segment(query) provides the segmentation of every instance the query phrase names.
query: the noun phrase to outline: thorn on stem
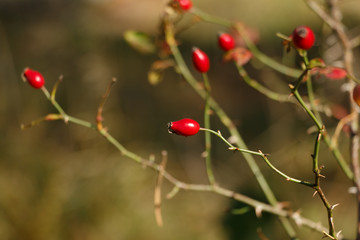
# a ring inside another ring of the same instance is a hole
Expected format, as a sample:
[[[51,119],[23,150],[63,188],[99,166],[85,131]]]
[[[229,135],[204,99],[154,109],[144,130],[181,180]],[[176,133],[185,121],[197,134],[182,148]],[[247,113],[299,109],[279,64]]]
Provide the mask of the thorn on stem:
[[[270,156],[270,154],[268,153],[264,153],[260,150],[257,151],[264,157]]]
[[[332,211],[335,207],[336,207],[340,205],[338,202],[337,204],[335,204],[330,207]]]
[[[257,217],[260,218],[261,218],[262,214],[262,210],[263,210],[261,206],[257,206],[256,208],[255,206],[255,212]]]
[[[336,235],[337,238],[341,238],[342,234],[341,236],[342,230],[340,230]]]
[[[171,199],[179,192],[180,188],[178,186],[174,186],[174,188],[170,191],[172,192],[169,192],[166,196],[167,199]]]
[[[68,116],[64,116],[64,120],[65,124],[68,124],[69,118]]]
[[[326,177],[327,176],[321,175],[319,172],[318,176],[325,179]]]
[[[336,238],[335,238],[329,234],[327,232],[323,231],[324,237],[327,237],[333,240],[336,240]]]

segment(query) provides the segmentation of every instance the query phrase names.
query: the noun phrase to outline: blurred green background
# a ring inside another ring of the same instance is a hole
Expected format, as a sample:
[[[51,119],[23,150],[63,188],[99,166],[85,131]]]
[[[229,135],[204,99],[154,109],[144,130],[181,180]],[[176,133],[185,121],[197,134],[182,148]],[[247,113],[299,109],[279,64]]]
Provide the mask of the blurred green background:
[[[204,148],[203,134],[188,138],[167,134],[166,123],[186,117],[196,119],[202,124],[203,102],[181,77],[171,71],[166,71],[163,82],[153,87],[147,82],[147,73],[156,56],[144,56],[131,49],[123,40],[122,35],[126,29],[135,29],[155,35],[166,0],[81,0],[77,1],[43,0],[0,0],[0,213],[0,240],[32,239],[36,240],[63,239],[81,240],[104,239],[207,239],[258,239],[256,231],[259,227],[271,239],[286,239],[284,231],[274,216],[264,213],[262,218],[257,219],[253,211],[240,215],[232,215],[230,210],[244,205],[213,194],[181,191],[173,200],[163,200],[164,228],[157,227],[154,216],[153,195],[157,174],[123,157],[107,142],[92,130],[59,121],[47,123],[22,131],[20,125],[55,111],[40,91],[35,90],[22,82],[20,75],[26,66],[44,73],[47,88],[51,89],[60,74],[65,75],[57,94],[58,100],[68,114],[94,122],[99,101],[112,77],[118,78],[104,109],[105,124],[116,138],[129,149],[145,157],[154,154],[159,162],[161,150],[169,151],[168,170],[183,181],[195,183],[207,183],[202,154]],[[223,27],[200,23],[178,36],[184,56],[189,63],[192,46],[198,46],[209,54],[212,66],[209,74],[214,96],[234,121],[250,149],[271,153],[271,161],[279,168],[291,176],[307,180],[313,180],[311,157],[315,137],[305,134],[311,123],[300,109],[290,104],[281,104],[270,101],[246,85],[239,77],[234,67],[221,61],[222,54],[216,43],[216,32],[227,31]],[[268,0],[246,1],[230,0],[218,1],[194,0],[194,6],[223,18],[241,20],[260,32],[259,48],[275,59],[282,61],[283,53],[281,42],[274,34],[278,31],[288,35],[296,25],[309,24],[318,33],[317,46],[309,53],[313,56],[326,53],[326,39],[320,37],[323,27],[320,20],[300,1]],[[354,195],[347,194],[351,184],[338,169],[333,157],[321,146],[321,163],[325,165],[323,186],[332,204],[340,203],[335,212],[336,229],[341,230],[351,240],[355,235],[356,204]],[[264,197],[242,156],[229,152],[223,143],[213,138],[213,150],[215,174],[221,185],[263,201]],[[258,159],[262,170],[280,201],[289,201],[294,210],[300,209],[303,215],[326,225],[326,212],[318,198],[312,196],[312,190],[286,182],[273,172]],[[276,90],[287,93],[287,84],[291,81],[254,61],[246,67],[254,78]],[[343,82],[331,82],[321,79],[316,84],[317,91],[326,94],[328,103],[344,104],[346,97],[339,90]],[[359,1],[342,1],[345,22],[351,29],[360,24]],[[322,235],[300,227],[299,236],[303,239],[320,239]],[[214,116],[212,122],[214,130],[220,129],[227,138],[228,133]],[[348,141],[343,133],[340,140],[343,152],[347,157]],[[285,58],[287,64],[297,66],[294,54]],[[326,118],[330,132],[335,127],[336,122]],[[172,188],[165,181],[163,189],[164,195]]]

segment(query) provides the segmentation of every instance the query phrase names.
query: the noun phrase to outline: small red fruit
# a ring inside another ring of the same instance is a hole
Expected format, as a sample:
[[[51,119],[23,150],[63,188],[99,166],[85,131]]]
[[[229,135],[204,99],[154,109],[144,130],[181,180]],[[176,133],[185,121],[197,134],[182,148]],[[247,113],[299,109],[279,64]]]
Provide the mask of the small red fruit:
[[[191,0],[177,0],[177,3],[178,1],[180,7],[185,11],[187,11],[192,8],[192,4],[193,5]]]
[[[210,62],[208,57],[207,54],[202,51],[198,48],[194,47],[192,51],[192,58],[194,66],[199,72],[204,73],[208,71],[210,67]]]
[[[194,120],[186,118],[180,120],[168,123],[168,129],[169,133],[174,133],[183,136],[191,136],[197,134],[199,131],[200,127],[199,123]]]
[[[359,84],[355,86],[353,90],[353,97],[352,95],[354,102],[355,100],[355,102],[360,108],[360,86]]]
[[[218,36],[218,43],[221,48],[225,51],[228,51],[234,48],[235,44],[234,38],[229,34],[225,33],[220,33]]]
[[[38,89],[44,86],[45,81],[44,80],[43,76],[38,72],[29,68],[25,68],[22,75],[23,79],[29,83],[32,87]]]
[[[307,26],[300,26],[296,28],[295,29],[292,34],[292,39],[295,46],[295,47],[300,49],[307,50],[311,48],[314,44],[315,40],[315,36],[312,30],[312,29]]]

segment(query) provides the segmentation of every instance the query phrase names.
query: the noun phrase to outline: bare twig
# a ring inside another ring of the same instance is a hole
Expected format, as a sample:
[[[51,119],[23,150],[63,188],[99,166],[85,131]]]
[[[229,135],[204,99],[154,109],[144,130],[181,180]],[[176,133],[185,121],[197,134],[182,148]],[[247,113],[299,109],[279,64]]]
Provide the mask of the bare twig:
[[[97,113],[96,120],[98,130],[104,129],[103,128],[103,123],[102,125],[103,119],[102,114],[105,103],[108,98],[112,87],[116,82],[116,78],[113,78],[109,84],[103,97],[99,105]]]
[[[335,129],[335,131],[331,139],[331,147],[335,148],[338,147],[338,139],[342,129],[343,129],[344,126],[352,121],[353,121],[357,114],[357,113],[352,112],[354,113],[349,114],[341,119],[338,123]]]
[[[359,149],[359,145],[360,141],[358,133],[358,127],[359,115],[357,112],[355,104],[352,100],[352,90],[356,83],[350,79],[354,79],[353,62],[354,57],[353,54],[353,45],[346,33],[345,27],[342,23],[341,14],[337,14],[340,12],[338,0],[327,0],[328,6],[330,10],[330,14],[326,13],[326,12],[316,1],[312,0],[306,0],[306,2],[311,9],[321,18],[323,19],[325,23],[329,25],[329,27],[335,31],[340,41],[343,48],[344,53],[343,58],[344,64],[348,74],[350,77],[347,82],[349,85],[349,100],[351,108],[350,112],[355,115],[352,120],[350,125],[352,134],[351,135],[351,149],[350,151],[352,168],[354,176],[353,181],[357,189],[358,212],[357,235],[357,240],[360,240],[360,177],[359,154],[358,156]]]
[[[165,169],[168,155],[166,151],[162,151],[162,161],[160,166],[159,167],[159,172],[155,189],[154,194],[154,208],[155,218],[158,225],[159,227],[163,226],[163,220],[161,210],[161,187],[163,180],[163,173]]]

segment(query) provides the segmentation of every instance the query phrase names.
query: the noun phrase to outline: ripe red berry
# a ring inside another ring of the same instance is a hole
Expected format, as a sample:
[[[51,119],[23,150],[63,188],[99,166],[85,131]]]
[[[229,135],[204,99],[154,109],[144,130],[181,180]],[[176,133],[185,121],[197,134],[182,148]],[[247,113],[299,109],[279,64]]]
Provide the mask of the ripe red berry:
[[[311,48],[314,44],[315,40],[315,36],[312,30],[312,29],[307,26],[300,26],[296,28],[295,29],[292,34],[292,39],[295,46],[295,47],[300,49],[307,50]]]
[[[218,36],[218,43],[221,48],[225,51],[228,51],[234,48],[235,44],[234,38],[229,34],[225,33],[220,33]]]
[[[192,8],[192,4],[193,5],[191,0],[177,0],[177,3],[178,1],[180,7],[185,11],[186,11]]]
[[[210,67],[210,62],[208,57],[206,53],[195,47],[194,47],[192,51],[192,58],[194,66],[199,72],[204,73],[208,71]]]
[[[43,76],[38,72],[29,68],[25,68],[22,75],[25,82],[26,80],[32,87],[37,89],[43,87],[43,86],[45,82]]]
[[[355,100],[355,102],[360,108],[360,86],[359,84],[355,86],[353,90],[353,97],[352,95],[354,102]]]
[[[187,119],[183,119],[176,121],[168,123],[168,129],[169,133],[174,133],[183,136],[191,136],[197,134],[200,128],[200,127],[199,123],[194,120],[186,118]]]

